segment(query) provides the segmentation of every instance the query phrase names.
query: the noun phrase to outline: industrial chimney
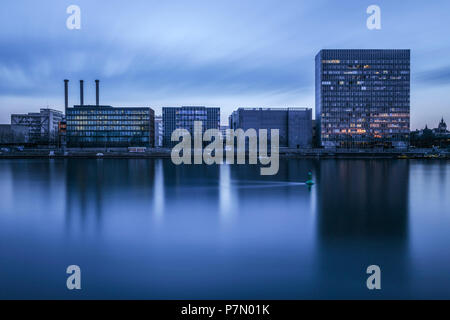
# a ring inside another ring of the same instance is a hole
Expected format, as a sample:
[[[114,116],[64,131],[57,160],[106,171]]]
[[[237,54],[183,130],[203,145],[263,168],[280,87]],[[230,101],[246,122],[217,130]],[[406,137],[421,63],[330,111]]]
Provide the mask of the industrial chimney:
[[[65,79],[64,81],[65,97],[65,112],[67,115],[68,103],[68,84],[69,80]]]
[[[96,106],[99,106],[99,80],[95,80],[96,86]]]
[[[84,104],[84,81],[82,80],[80,80],[80,106],[83,106]]]

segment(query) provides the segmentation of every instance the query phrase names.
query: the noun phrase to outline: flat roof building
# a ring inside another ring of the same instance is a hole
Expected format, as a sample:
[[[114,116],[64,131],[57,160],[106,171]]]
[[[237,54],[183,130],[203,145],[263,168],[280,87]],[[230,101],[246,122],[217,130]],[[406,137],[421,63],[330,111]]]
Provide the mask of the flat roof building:
[[[401,148],[409,146],[410,118],[410,50],[321,50],[315,57],[316,86],[316,115],[318,142],[320,146],[333,148],[337,147],[348,148],[391,147]]]
[[[154,112],[151,108],[145,107],[116,107],[100,105],[76,105],[72,108],[67,108],[66,120],[67,122],[67,147],[74,147],[154,147]]]
[[[242,130],[254,129],[257,131],[260,129],[268,129],[268,141],[270,141],[270,129],[279,129],[279,147],[298,149],[303,148],[312,148],[312,109],[308,108],[240,108],[233,112],[229,119],[231,129],[244,129]]]
[[[25,126],[19,126],[7,124],[0,124],[0,145],[3,146],[17,145],[18,144],[23,145],[28,144],[28,135],[29,129]]]
[[[41,107],[40,112],[36,112],[24,114],[11,114],[11,124],[14,128],[20,126],[25,127],[27,131],[28,143],[39,145],[55,145],[58,141],[58,133],[59,123],[63,120],[64,114],[60,111]]]
[[[194,106],[184,106],[180,107],[162,107],[163,116],[163,147],[172,147],[179,142],[172,142],[171,139],[172,132],[178,129],[185,129],[189,131],[192,137],[193,136],[194,126],[194,121],[202,121],[202,134],[209,129],[220,129],[220,108],[216,107]]]
[[[99,80],[95,80],[96,88],[96,105],[84,105],[84,81],[80,79],[80,104],[72,107],[68,107],[68,84],[69,80],[64,80],[65,88],[66,133],[67,147],[76,147],[83,148],[87,147],[100,148],[131,147],[153,147],[155,134],[154,127],[154,110],[148,107],[115,107],[99,104]]]

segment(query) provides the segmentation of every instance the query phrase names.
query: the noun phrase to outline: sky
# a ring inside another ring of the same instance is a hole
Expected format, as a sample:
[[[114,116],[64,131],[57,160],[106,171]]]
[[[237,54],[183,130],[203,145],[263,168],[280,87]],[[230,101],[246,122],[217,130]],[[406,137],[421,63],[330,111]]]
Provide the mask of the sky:
[[[115,106],[149,106],[159,115],[163,106],[202,105],[221,108],[221,122],[226,125],[229,113],[240,107],[314,107],[314,58],[320,49],[411,49],[411,128],[436,127],[442,116],[450,123],[450,39],[448,35],[450,28],[450,0],[421,1],[339,0],[239,0],[180,1],[124,0],[2,0],[0,6],[0,123],[10,123],[10,113],[34,112],[45,106],[63,111],[64,103],[63,79],[69,79],[69,105],[79,104],[79,79],[85,80],[85,104],[95,104],[95,79],[100,79],[100,103]],[[367,7],[374,4],[381,8],[381,30],[369,30],[366,25]],[[81,8],[81,30],[70,30],[66,27],[67,9],[72,4]]]

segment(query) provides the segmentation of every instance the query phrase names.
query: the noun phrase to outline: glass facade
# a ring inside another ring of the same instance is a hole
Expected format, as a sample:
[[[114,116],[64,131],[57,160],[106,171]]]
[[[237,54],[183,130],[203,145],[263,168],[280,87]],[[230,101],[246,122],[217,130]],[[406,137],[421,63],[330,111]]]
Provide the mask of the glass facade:
[[[67,143],[68,147],[130,147],[134,146],[145,147],[154,147],[154,112],[151,108],[139,107],[135,108],[125,107],[118,108],[109,106],[95,106],[85,105],[83,106],[76,106],[67,109],[66,119],[67,123]]]
[[[320,146],[328,147],[359,148],[382,147],[405,147],[409,145],[410,120],[410,50],[321,50],[316,57],[316,120]]]
[[[202,121],[202,128],[203,132],[209,129],[220,129],[220,108],[215,107],[213,108],[201,106],[185,106],[181,107],[166,107],[162,108],[163,126],[163,147],[172,147],[179,142],[171,142],[171,133],[177,129],[187,129],[193,138],[194,125],[194,121]]]

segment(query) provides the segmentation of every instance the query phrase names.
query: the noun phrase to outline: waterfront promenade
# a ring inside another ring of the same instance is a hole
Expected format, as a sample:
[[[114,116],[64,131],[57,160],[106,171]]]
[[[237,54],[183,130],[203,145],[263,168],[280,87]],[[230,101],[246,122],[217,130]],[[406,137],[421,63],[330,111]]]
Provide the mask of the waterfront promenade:
[[[281,158],[322,158],[326,159],[331,158],[354,159],[380,159],[384,158],[389,159],[450,159],[450,150],[446,149],[417,149],[399,150],[393,149],[387,150],[365,149],[299,149],[280,148],[279,154]],[[21,158],[25,159],[30,158],[170,158],[171,149],[165,148],[150,148],[143,152],[131,152],[124,148],[97,148],[75,149],[71,148],[64,151],[60,149],[33,149],[17,150],[11,149],[0,152],[0,159],[15,158]]]

